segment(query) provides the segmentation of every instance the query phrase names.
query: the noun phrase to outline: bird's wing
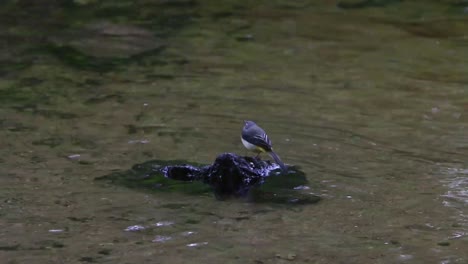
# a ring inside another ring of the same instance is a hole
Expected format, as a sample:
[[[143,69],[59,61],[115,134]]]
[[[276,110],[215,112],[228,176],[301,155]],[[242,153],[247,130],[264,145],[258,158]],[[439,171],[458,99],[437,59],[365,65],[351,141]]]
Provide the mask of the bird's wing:
[[[244,140],[245,140],[254,145],[260,147],[266,151],[271,151],[272,147],[271,146],[271,142],[268,137],[265,133],[264,133],[257,135],[253,136],[243,135]]]

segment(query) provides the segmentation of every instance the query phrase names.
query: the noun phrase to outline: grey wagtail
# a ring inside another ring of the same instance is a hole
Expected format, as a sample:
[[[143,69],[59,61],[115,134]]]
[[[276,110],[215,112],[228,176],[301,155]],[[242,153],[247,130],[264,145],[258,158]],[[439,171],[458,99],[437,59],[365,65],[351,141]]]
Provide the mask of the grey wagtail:
[[[276,153],[272,150],[271,142],[264,130],[252,121],[244,121],[245,124],[242,131],[241,138],[243,144],[246,148],[255,152],[259,154],[265,152],[269,154],[281,168],[283,172],[287,172],[287,168]]]

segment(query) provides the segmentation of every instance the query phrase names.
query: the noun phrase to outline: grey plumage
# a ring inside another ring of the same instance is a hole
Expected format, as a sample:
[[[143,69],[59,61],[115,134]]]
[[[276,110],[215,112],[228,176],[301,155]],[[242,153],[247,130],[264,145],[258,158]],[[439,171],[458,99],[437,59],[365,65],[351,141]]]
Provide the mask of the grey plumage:
[[[246,148],[253,151],[258,153],[265,152],[269,154],[281,168],[283,172],[287,172],[287,168],[276,153],[274,152],[272,147],[271,142],[264,130],[252,121],[244,121],[245,125],[242,131],[241,138],[243,143]]]

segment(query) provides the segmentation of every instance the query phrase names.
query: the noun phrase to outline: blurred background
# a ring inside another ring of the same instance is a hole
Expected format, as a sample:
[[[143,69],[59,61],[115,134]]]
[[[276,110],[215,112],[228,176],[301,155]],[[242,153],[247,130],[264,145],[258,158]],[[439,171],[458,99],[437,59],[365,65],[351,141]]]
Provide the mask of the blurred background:
[[[3,0],[0,4],[0,216],[0,258],[6,263],[198,263],[449,263],[468,263],[468,134],[468,2],[463,0],[428,1],[377,0],[309,1],[304,0],[274,1],[146,0],[69,0],[51,1]],[[287,164],[296,166],[305,173],[310,184],[300,190],[323,198],[320,203],[309,206],[252,204],[234,200],[218,201],[210,194],[152,193],[97,183],[94,179],[152,159],[173,160],[211,164],[219,153],[249,154],[239,141],[244,119],[253,120],[267,131],[276,151]]]

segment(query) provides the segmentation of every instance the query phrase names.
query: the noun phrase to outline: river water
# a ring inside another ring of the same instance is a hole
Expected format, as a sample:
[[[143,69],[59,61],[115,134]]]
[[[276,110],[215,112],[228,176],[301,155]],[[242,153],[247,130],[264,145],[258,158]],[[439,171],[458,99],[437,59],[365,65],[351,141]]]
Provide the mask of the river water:
[[[0,256],[3,263],[423,263],[468,263],[468,59],[468,5],[463,1],[316,1],[291,1],[124,1],[66,1],[35,4],[24,1],[6,1],[1,5],[0,92]],[[247,155],[239,138],[244,119],[254,120],[268,132],[274,147],[285,163],[300,167],[309,181],[306,191],[323,198],[318,204],[299,206],[248,203],[236,200],[218,201],[211,195],[188,195],[184,193],[153,193],[94,181],[97,177],[128,169],[134,164],[154,159],[187,161],[208,164],[224,151]]]

